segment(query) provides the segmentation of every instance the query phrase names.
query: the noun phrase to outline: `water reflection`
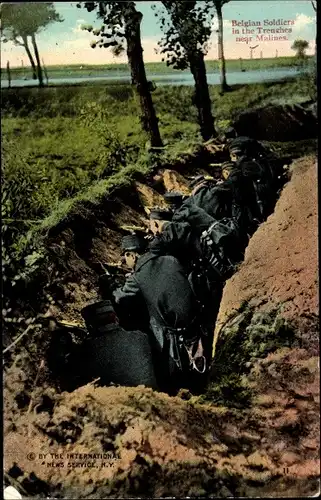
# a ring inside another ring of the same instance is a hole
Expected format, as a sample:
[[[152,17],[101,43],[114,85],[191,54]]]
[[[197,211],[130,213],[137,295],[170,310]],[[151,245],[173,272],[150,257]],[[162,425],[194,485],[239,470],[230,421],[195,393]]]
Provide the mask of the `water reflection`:
[[[245,72],[236,71],[227,73],[227,77],[229,85],[255,83],[280,80],[298,75],[300,73],[310,72],[310,68],[297,68],[289,67],[287,68],[278,68],[272,69],[252,70]],[[75,77],[49,78],[49,84],[72,84],[96,82],[117,83],[130,83],[130,75],[119,75],[116,71],[113,75],[109,70],[108,75]],[[171,74],[152,74],[148,75],[148,79],[155,82],[158,86],[171,85],[184,85],[191,86],[195,84],[191,73],[183,73]],[[31,79],[29,80],[11,80],[11,87],[19,87],[36,86],[37,82]],[[220,83],[219,73],[207,73],[208,84],[212,85],[216,85]],[[5,88],[8,87],[8,80],[1,80],[1,87]]]

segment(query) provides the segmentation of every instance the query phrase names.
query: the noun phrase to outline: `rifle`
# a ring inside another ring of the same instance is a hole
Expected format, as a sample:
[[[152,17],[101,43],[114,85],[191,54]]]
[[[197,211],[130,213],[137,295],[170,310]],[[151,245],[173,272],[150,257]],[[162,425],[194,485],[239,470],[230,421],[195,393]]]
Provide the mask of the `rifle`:
[[[103,263],[99,261],[98,266],[96,265],[97,274],[99,274],[98,281],[99,290],[100,294],[104,300],[112,300],[112,294],[115,289],[123,285],[125,280],[125,273],[119,264],[113,263]]]

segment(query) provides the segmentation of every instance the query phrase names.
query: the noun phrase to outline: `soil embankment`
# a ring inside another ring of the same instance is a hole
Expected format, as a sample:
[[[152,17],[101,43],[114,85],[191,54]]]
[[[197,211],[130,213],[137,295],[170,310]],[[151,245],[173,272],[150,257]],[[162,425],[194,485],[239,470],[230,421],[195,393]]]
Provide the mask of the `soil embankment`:
[[[281,304],[288,319],[294,320],[301,343],[277,350],[253,363],[246,380],[253,392],[252,404],[247,408],[228,408],[200,403],[199,397],[172,397],[144,388],[99,388],[89,385],[72,392],[59,394],[54,388],[40,385],[26,396],[25,383],[28,375],[18,361],[5,374],[5,469],[31,494],[49,494],[59,498],[96,498],[172,496],[219,496],[311,496],[319,490],[319,372],[317,342],[318,297],[317,274],[317,216],[316,189],[317,183],[315,158],[307,157],[294,163],[292,179],[283,190],[274,212],[251,239],[244,262],[225,288],[219,319],[220,325],[246,301],[259,310]],[[110,247],[116,260],[121,233],[112,225],[101,228],[102,237],[93,234],[89,248],[79,244],[72,229],[64,229],[59,238],[73,255],[76,265],[73,273],[83,272],[83,282],[94,283],[89,265],[94,247],[100,256]],[[94,300],[96,292],[70,290],[71,298],[65,310],[57,309],[61,317],[76,317],[84,300],[88,301],[88,292]],[[96,458],[94,468],[78,464],[90,462],[87,458],[69,457],[74,453],[113,454],[114,460]],[[151,192],[145,189],[145,206]],[[228,330],[223,328],[220,335],[228,335]]]
[[[245,254],[245,258],[238,271],[226,284],[223,295],[216,329],[217,333],[222,324],[234,310],[238,310],[245,301],[257,311],[282,306],[282,314],[299,323],[301,329],[304,324],[309,324],[313,319],[317,320],[319,307],[318,292],[318,221],[317,198],[317,166],[312,156],[295,161],[291,169],[292,176],[290,181],[284,188],[274,212],[252,237]]]

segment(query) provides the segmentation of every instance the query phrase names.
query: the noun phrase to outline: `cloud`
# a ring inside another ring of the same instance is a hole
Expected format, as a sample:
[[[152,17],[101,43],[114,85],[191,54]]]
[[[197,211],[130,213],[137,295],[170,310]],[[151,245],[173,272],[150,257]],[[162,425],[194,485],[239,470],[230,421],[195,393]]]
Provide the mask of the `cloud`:
[[[86,32],[85,31],[81,29],[81,26],[87,23],[82,19],[78,19],[76,22],[76,26],[72,29],[72,32],[78,35],[82,35]]]
[[[301,14],[297,13],[296,15],[295,22],[293,29],[299,31],[303,29],[309,25],[310,24],[315,23],[315,21],[316,21],[314,17],[308,16],[302,13]]]

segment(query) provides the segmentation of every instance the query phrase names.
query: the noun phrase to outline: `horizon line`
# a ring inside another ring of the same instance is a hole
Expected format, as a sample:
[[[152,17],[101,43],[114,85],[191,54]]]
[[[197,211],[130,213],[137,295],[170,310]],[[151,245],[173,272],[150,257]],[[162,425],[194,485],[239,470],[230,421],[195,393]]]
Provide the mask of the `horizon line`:
[[[109,62],[111,63],[101,64],[97,63],[97,64],[84,63],[64,64],[45,64],[45,68],[62,67],[71,67],[88,66],[92,67],[99,66],[127,66],[130,64],[127,62]],[[292,56],[265,57],[241,58],[233,58],[225,59],[226,62],[231,61],[238,61],[242,58],[242,61],[247,61],[273,59],[292,59],[297,57],[294,55]],[[159,64],[166,65],[166,61],[147,61],[143,64]],[[10,69],[18,69],[31,68],[31,65],[25,65],[21,66],[11,66]],[[219,62],[219,59],[206,59],[204,63],[211,62]],[[7,66],[1,66],[0,68],[5,70]],[[313,55],[306,55],[307,58],[315,56]],[[175,71],[180,71],[179,69]]]

